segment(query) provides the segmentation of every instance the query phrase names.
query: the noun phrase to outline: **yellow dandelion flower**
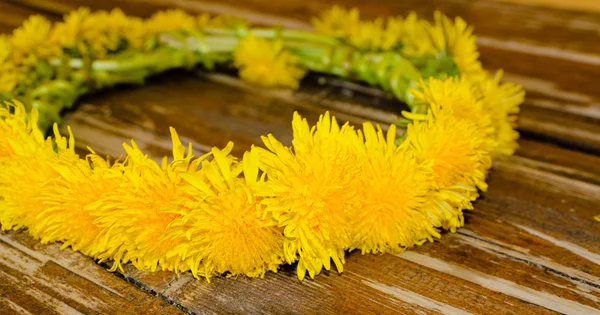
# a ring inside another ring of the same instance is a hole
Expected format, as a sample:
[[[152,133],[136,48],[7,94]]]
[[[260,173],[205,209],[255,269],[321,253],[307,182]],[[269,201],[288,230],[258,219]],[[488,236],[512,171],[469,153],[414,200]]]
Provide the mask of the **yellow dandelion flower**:
[[[461,75],[475,77],[484,75],[484,71],[479,60],[479,54],[477,49],[476,38],[473,34],[473,29],[462,19],[458,16],[454,21],[454,23],[440,12],[436,11],[434,16],[435,22],[432,32],[432,36],[439,51],[441,52],[445,51],[451,56],[454,62],[459,68]]]
[[[431,78],[426,81],[421,80],[417,89],[412,90],[411,93],[414,97],[414,103],[417,107],[419,113],[425,114],[430,110],[436,112],[442,109],[449,109],[455,118],[470,121],[478,126],[482,137],[488,137],[494,141],[492,123],[490,113],[473,89],[473,83],[464,77],[458,78],[450,77],[442,80]]]
[[[86,207],[97,217],[96,224],[100,227],[95,256],[102,260],[114,260],[113,269],[121,268],[122,263],[130,262],[139,270],[176,269],[167,259],[166,253],[182,240],[169,239],[165,238],[169,224],[190,210],[176,206],[176,200],[187,196],[181,186],[183,181],[180,174],[195,172],[198,166],[208,155],[193,160],[190,146],[186,156],[185,148],[181,143],[175,131],[171,128],[174,161],[168,164],[165,156],[162,166],[147,157],[132,140],[132,145],[123,144],[128,156],[120,166],[122,173],[118,189],[104,195],[99,201]]]
[[[138,48],[142,47],[145,42],[148,38],[148,32],[145,26],[145,22],[142,18],[134,17],[129,16],[127,22],[129,23],[125,23],[123,27],[125,36],[125,38],[131,47]]]
[[[343,272],[344,250],[349,244],[350,236],[348,224],[348,210],[355,205],[359,190],[356,186],[361,172],[356,166],[356,154],[351,154],[358,135],[347,123],[341,127],[328,113],[322,116],[316,126],[312,127],[296,113],[292,122],[294,138],[292,148],[286,147],[271,135],[262,138],[268,150],[255,148],[261,153],[261,167],[267,175],[268,180],[257,193],[265,198],[266,213],[272,216],[279,226],[284,227],[284,254],[287,262],[291,263],[299,259],[297,269],[298,278],[303,279],[307,271],[312,278],[324,268],[329,270],[332,259],[339,272]]]
[[[396,132],[395,126],[391,126],[386,137],[379,127],[375,129],[371,123],[364,123],[363,128],[365,142],[359,145],[359,162],[357,166],[360,170],[360,197],[356,207],[352,207],[349,213],[350,220],[348,224],[352,229],[352,241],[349,249],[359,248],[363,253],[395,253],[439,236],[439,232],[434,228],[429,219],[425,206],[429,192],[432,187],[431,176],[431,169],[421,164],[410,154],[406,150],[406,146],[399,147],[395,145]]]
[[[356,25],[360,22],[360,18],[358,9],[354,8],[350,10],[347,10],[339,6],[333,6],[330,10],[323,12],[319,18],[314,18],[311,20],[316,32],[332,36],[343,38],[349,38],[352,26]]]
[[[270,41],[250,34],[239,42],[240,43],[234,53],[234,64],[240,71],[240,77],[246,81],[270,87],[280,86],[282,87],[297,88],[300,80],[307,72],[296,65],[296,57],[284,49],[282,40]]]
[[[0,132],[2,136],[0,136],[0,158],[9,159],[13,158],[17,153],[20,155],[27,155],[34,151],[37,145],[44,142],[43,135],[37,126],[38,118],[38,110],[34,109],[28,114],[23,104],[17,101],[11,102],[6,102],[4,106],[0,106]]]
[[[400,43],[405,35],[405,29],[404,20],[400,17],[390,17],[387,21],[385,29],[382,35],[380,47],[383,50],[390,50],[396,47]]]
[[[20,73],[19,69],[15,63],[10,59],[10,55],[12,51],[12,38],[3,34],[0,34],[0,95],[4,94],[8,94],[13,91],[13,90],[20,80]]]
[[[380,18],[370,21],[360,21],[359,12],[356,8],[348,10],[338,6],[334,6],[329,10],[322,14],[320,18],[314,18],[312,22],[316,32],[344,39],[350,44],[357,48],[369,51],[382,50],[389,50],[395,48],[405,35],[404,32],[405,26],[402,17],[392,18],[388,18],[384,26],[384,19]]]
[[[96,58],[102,58],[108,53],[118,50],[124,39],[127,39],[130,44],[135,47],[139,47],[144,40],[145,30],[142,32],[143,24],[141,19],[126,16],[120,9],[114,9],[110,12],[103,11],[99,11],[91,13],[89,8],[83,7],[71,12],[64,17],[64,21],[56,24],[51,33],[51,40],[55,42],[64,48],[73,49],[86,56],[90,55]]]
[[[403,21],[403,26],[404,32],[401,39],[402,47],[401,54],[412,57],[421,57],[429,55],[435,55],[439,52],[434,45],[430,37],[430,34],[432,26],[429,22],[418,18],[417,14],[415,12],[411,12]]]
[[[81,38],[90,46],[94,53],[98,58],[102,58],[109,52],[116,51],[124,38],[127,37],[127,32],[130,31],[130,19],[119,9],[113,9],[110,13],[105,11],[98,11],[91,14],[82,22],[80,33]],[[132,38],[132,41],[136,41],[137,39]]]
[[[182,206],[191,210],[171,225],[170,237],[184,237],[186,241],[182,242],[168,253],[168,257],[175,257],[180,261],[179,270],[189,269],[196,277],[200,276],[209,277],[226,273],[230,276],[243,275],[251,277],[262,277],[266,271],[277,271],[278,266],[283,262],[283,237],[282,230],[274,226],[272,222],[262,218],[265,207],[255,193],[256,186],[262,184],[264,179],[259,177],[258,156],[256,151],[245,154],[242,162],[238,163],[228,155],[231,145],[224,151],[212,149],[214,160],[203,163],[201,170],[194,174],[184,174],[184,179],[190,185],[185,188],[190,198],[183,201]],[[244,177],[239,177],[242,170]]]
[[[49,40],[52,23],[41,15],[33,15],[26,20],[20,27],[14,30],[12,38],[12,57],[16,64],[32,64],[39,60],[46,60],[55,57],[60,56],[62,52],[59,46]]]
[[[0,143],[0,165],[3,170],[0,174],[0,194],[1,206],[0,219],[3,229],[18,229],[24,227],[30,227],[39,222],[39,214],[43,212],[46,207],[39,197],[39,193],[46,183],[61,176],[52,166],[53,159],[60,155],[66,159],[76,160],[79,158],[74,154],[72,137],[70,141],[59,135],[56,124],[54,128],[55,137],[44,140],[43,135],[37,126],[37,113],[35,109],[28,115],[21,103],[9,104],[9,108],[0,111],[0,130],[3,134],[1,138],[6,139]],[[11,115],[10,111],[15,111]]]
[[[4,34],[0,34],[0,64],[2,64],[6,61],[12,50],[12,38]]]
[[[82,7],[77,10],[70,12],[64,16],[64,21],[55,24],[52,30],[50,39],[63,47],[68,48],[75,48],[79,35],[79,30],[85,19],[89,16],[90,12],[89,8]]]
[[[514,129],[517,125],[517,115],[524,100],[525,93],[521,85],[511,82],[501,83],[502,71],[500,71],[494,76],[488,75],[479,79],[468,78],[474,82],[475,94],[482,99],[484,110],[488,113],[491,118],[493,133],[493,137],[497,143],[494,155],[496,157],[504,157],[512,155],[518,147],[517,140],[520,134]]]
[[[94,31],[98,33],[97,46],[98,51],[104,49],[110,51],[118,49],[121,41],[125,39],[129,45],[135,48],[140,48],[147,38],[147,31],[143,19],[127,15],[118,8],[115,8],[108,13],[103,11],[92,14],[89,21],[85,20],[84,28],[89,28],[90,31],[87,36],[89,42],[93,42],[92,35]]]
[[[405,141],[410,144],[420,161],[433,160],[434,181],[436,189],[462,184],[473,186],[485,191],[487,186],[485,179],[487,170],[491,165],[491,143],[481,136],[479,128],[470,121],[459,119],[448,109],[443,109],[436,112],[435,116],[430,113],[425,121],[416,121],[407,127],[410,131]]]
[[[476,86],[466,77],[441,80],[430,78],[428,83],[420,82],[421,91],[412,91],[421,113],[429,112],[421,115],[407,114],[409,118],[427,120],[423,123],[415,122],[410,128],[416,131],[408,135],[419,159],[430,159],[438,166],[435,170],[437,191],[434,195],[434,206],[437,210],[435,224],[451,230],[462,225],[462,210],[471,208],[470,202],[477,197],[477,188],[485,191],[487,187],[485,179],[488,170],[491,166],[491,159],[500,144],[495,125],[500,117],[495,117],[492,109],[488,108]],[[458,181],[463,176],[466,180]]]
[[[474,77],[483,75],[484,71],[480,62],[476,42],[476,38],[473,34],[473,29],[462,19],[458,17],[453,21],[436,10],[434,17],[434,23],[419,19],[415,13],[411,12],[403,21],[402,46],[402,54],[411,57],[441,58],[447,56],[454,62],[462,75]]]
[[[157,34],[155,33],[187,29],[195,29],[197,26],[197,22],[196,18],[179,9],[170,9],[172,10],[160,11],[153,15],[150,19],[146,21],[146,27],[149,34]]]
[[[36,218],[38,214],[42,213],[45,208],[44,204],[39,200],[39,192],[45,183],[50,180],[54,179],[59,176],[52,168],[48,161],[51,149],[51,142],[49,150],[43,143],[30,144],[32,143],[25,143],[22,148],[11,143],[12,150],[16,153],[11,156],[1,157],[0,164],[3,170],[0,175],[0,222],[3,230],[18,229],[29,226],[37,222]],[[26,155],[20,150],[26,150],[25,146],[34,146],[38,148]],[[9,139],[10,143],[15,139]]]
[[[28,224],[29,233],[35,237],[40,238],[42,243],[54,242],[59,241],[63,242],[62,248],[70,247],[87,255],[93,255],[94,242],[98,236],[99,228],[94,222],[97,218],[91,214],[88,208],[89,205],[102,199],[105,193],[117,190],[119,181],[114,178],[121,174],[118,170],[112,169],[107,161],[96,159],[90,161],[79,159],[73,150],[67,153],[63,151],[61,154],[53,156],[49,161],[50,167],[59,175],[55,178],[48,181],[41,187],[37,198],[44,208],[33,221]],[[57,132],[55,136],[60,136]]]
[[[14,89],[20,81],[21,74],[17,67],[16,67],[11,64],[4,64],[0,66],[0,95],[5,94],[9,95]]]
[[[383,39],[385,32],[383,24],[383,19],[379,18],[372,21],[360,21],[349,26],[349,32],[347,40],[350,44],[360,49],[369,50],[371,51],[380,49],[383,45]]]
[[[478,188],[484,191],[488,188],[485,181],[487,173],[492,164],[491,155],[494,143],[482,136],[479,127],[469,120],[457,119],[450,108],[428,113],[426,121],[416,121],[408,126],[405,142],[409,146],[409,150],[420,163],[426,163],[431,165],[433,172],[433,192],[431,196],[430,217],[435,226],[441,226],[454,232],[456,228],[463,225],[462,209],[471,209],[471,201],[476,200]]]
[[[196,25],[200,28],[202,28],[210,25],[210,24],[213,19],[211,15],[207,13],[205,13],[198,15],[196,18]]]
[[[228,15],[218,15],[208,20],[206,25],[200,24],[198,25],[201,27],[207,26],[212,27],[222,27],[235,29],[238,28],[244,28],[250,25],[250,22],[240,17]],[[202,18],[202,22],[207,18]]]

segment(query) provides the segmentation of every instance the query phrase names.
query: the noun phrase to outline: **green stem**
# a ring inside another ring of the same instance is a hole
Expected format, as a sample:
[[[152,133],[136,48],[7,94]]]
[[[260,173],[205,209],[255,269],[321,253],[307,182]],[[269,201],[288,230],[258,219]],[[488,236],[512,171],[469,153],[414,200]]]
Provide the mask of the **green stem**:
[[[96,89],[117,84],[129,83],[140,84],[149,76],[170,69],[204,64],[209,69],[216,63],[225,63],[231,61],[233,53],[239,44],[240,39],[250,33],[266,39],[281,39],[285,48],[297,57],[298,63],[310,71],[334,75],[341,78],[359,81],[382,88],[406,103],[414,110],[408,91],[422,75],[429,76],[433,72],[450,67],[442,62],[417,63],[419,68],[396,52],[367,52],[356,49],[333,37],[306,31],[262,28],[240,28],[234,29],[206,28],[193,32],[169,32],[160,34],[142,50],[122,52],[110,59],[92,61],[81,59],[53,59],[49,64],[60,72],[60,78],[69,78],[78,82],[87,89]],[[47,112],[52,116],[71,103],[74,98],[72,93],[60,94],[65,91],[59,84],[55,86],[42,86],[33,92],[32,100],[43,102],[37,95],[53,95],[53,97],[64,97],[64,102],[57,102],[58,109]],[[74,97],[81,96],[79,92]]]
[[[341,41],[333,37],[315,33],[306,31],[298,30],[284,29],[280,30],[263,28],[254,28],[249,31],[253,34],[260,37],[272,39],[275,38],[280,38],[284,40],[297,40],[309,42],[316,44],[319,44],[333,46],[337,46],[342,45]]]
[[[297,56],[300,64],[312,71],[330,74],[346,79],[361,81],[373,86],[379,87],[386,91],[391,93],[400,100],[411,106],[408,91],[420,77],[421,73],[407,60],[395,53],[387,52],[377,53],[360,51],[348,46],[327,47],[304,45],[296,43],[288,46],[291,52]]]

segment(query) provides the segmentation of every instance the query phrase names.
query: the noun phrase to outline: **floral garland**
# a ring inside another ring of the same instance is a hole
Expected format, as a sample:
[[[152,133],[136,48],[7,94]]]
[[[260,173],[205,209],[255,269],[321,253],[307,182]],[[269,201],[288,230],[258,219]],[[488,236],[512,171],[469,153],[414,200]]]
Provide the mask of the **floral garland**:
[[[297,278],[313,277],[333,264],[342,272],[345,251],[357,249],[364,253],[395,253],[440,237],[441,229],[453,231],[463,225],[463,210],[470,210],[479,192],[487,190],[485,179],[494,159],[511,155],[517,147],[516,116],[525,93],[519,85],[501,82],[501,72],[494,76],[482,70],[471,28],[459,17],[453,21],[437,12],[432,23],[411,15],[362,21],[358,11],[335,7],[312,21],[316,32],[254,27],[242,20],[224,16],[192,16],[178,10],[160,12],[146,20],[124,15],[120,10],[92,12],[84,8],[67,14],[62,22],[53,24],[40,16],[32,16],[10,36],[0,36],[0,96],[7,105],[0,109],[0,224],[4,230],[25,228],[43,243],[57,242],[100,261],[113,260],[113,271],[129,262],[141,270],[191,271],[196,278],[220,275],[259,277],[285,263],[297,263]],[[172,128],[173,158],[157,164],[141,151],[134,141],[124,145],[126,156],[111,162],[92,151],[84,160],[75,153],[73,135],[61,136],[57,126],[62,110],[71,107],[80,95],[119,83],[142,83],[146,77],[171,68],[200,66],[210,68],[234,65],[243,80],[266,86],[296,88],[307,71],[329,74],[379,87],[410,106],[397,123],[407,131],[397,140],[396,126],[391,125],[387,133],[367,122],[358,130],[348,124],[341,125],[326,112],[314,127],[296,113],[292,120],[293,142],[287,147],[270,134],[262,138],[265,147],[252,147],[240,160],[230,155],[233,143],[195,158],[189,144],[187,151]],[[43,132],[54,123],[52,135],[46,138]]]

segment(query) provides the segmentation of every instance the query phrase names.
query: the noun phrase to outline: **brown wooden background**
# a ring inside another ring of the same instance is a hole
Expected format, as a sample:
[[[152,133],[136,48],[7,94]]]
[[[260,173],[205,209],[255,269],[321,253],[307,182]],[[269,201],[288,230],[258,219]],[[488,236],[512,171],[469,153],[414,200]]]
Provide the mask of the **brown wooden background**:
[[[359,7],[366,17],[406,14],[409,9],[430,16],[436,8],[451,16],[459,15],[475,26],[484,65],[489,69],[505,68],[507,79],[523,83],[528,93],[520,118],[521,146],[515,157],[495,163],[489,182],[490,190],[476,204],[476,211],[467,215],[467,225],[458,232],[401,255],[365,256],[349,253],[344,273],[326,272],[313,280],[298,282],[293,267],[286,267],[278,274],[269,274],[263,279],[215,279],[211,284],[193,279],[190,274],[146,273],[127,268],[125,273],[108,273],[105,266],[70,250],[60,251],[59,245],[41,245],[23,232],[0,233],[0,313],[47,314],[251,313],[296,314],[312,313],[499,314],[600,314],[600,224],[592,218],[600,213],[600,12],[600,1],[547,1],[550,6],[535,6],[512,0],[505,2],[484,0],[324,1],[308,0],[270,1],[260,0],[211,2],[194,0],[25,0],[21,1],[0,1],[0,32],[9,32],[31,14],[40,13],[54,20],[67,11],[83,5],[96,9],[121,8],[127,13],[143,16],[175,5],[192,13],[204,12],[237,14],[262,23],[307,29],[307,20],[335,3]],[[121,87],[82,98],[77,109],[66,116],[65,123],[71,125],[82,149],[89,144],[102,153],[117,156],[122,153],[121,143],[132,138],[154,157],[170,154],[169,126],[176,127],[183,140],[195,142],[198,152],[234,140],[237,154],[259,142],[259,136],[270,132],[285,140],[291,139],[290,120],[296,110],[313,121],[327,109],[341,119],[357,123],[367,120],[389,124],[392,113],[399,113],[399,105],[372,89],[348,86],[334,80],[320,86],[314,77],[306,79],[304,87],[297,92],[259,89],[227,74],[174,71],[150,80],[144,87]],[[588,13],[564,9],[569,4]]]

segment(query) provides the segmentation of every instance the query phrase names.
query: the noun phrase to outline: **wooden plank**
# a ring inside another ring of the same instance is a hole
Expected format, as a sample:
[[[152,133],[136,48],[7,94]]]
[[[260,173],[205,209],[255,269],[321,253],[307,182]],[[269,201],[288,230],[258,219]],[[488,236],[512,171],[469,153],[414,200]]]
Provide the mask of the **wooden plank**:
[[[519,160],[523,163],[526,163],[533,168],[575,179],[597,185],[600,185],[600,157],[572,150],[564,149],[548,143],[523,138],[518,141],[521,149],[516,152],[516,156],[523,157],[536,162],[528,164],[528,160]]]
[[[32,314],[118,314],[126,310],[133,313],[180,314],[180,310],[161,299],[139,289],[94,263],[92,259],[70,250],[61,250],[58,244],[42,245],[23,232],[0,232],[0,300],[10,309],[16,312],[28,312]]]
[[[564,9],[569,10],[592,11],[600,11],[600,4],[595,0],[577,0],[573,1],[553,0],[501,0],[502,2],[506,2],[531,5],[548,7]]]

